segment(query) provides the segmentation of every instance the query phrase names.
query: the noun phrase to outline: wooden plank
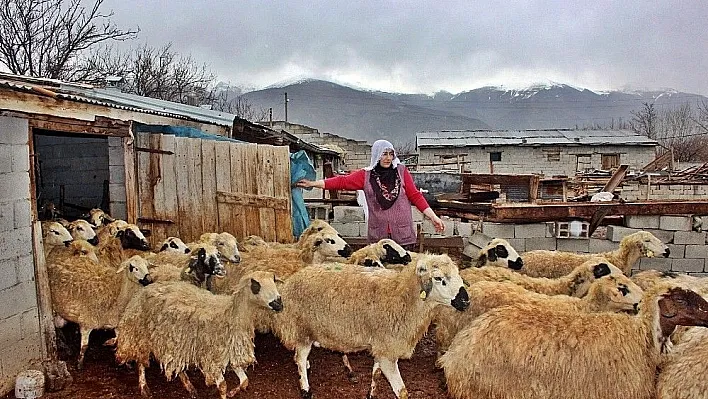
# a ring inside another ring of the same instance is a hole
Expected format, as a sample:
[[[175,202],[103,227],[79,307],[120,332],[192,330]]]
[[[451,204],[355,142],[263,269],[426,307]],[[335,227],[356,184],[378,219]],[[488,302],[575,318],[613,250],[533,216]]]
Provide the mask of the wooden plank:
[[[290,184],[290,153],[287,147],[281,146],[274,148],[273,178],[274,194],[275,198],[287,198],[287,209],[275,209],[275,215],[276,223],[275,228],[276,238],[277,242],[290,243],[294,241],[292,219],[292,194]]]
[[[230,167],[232,192],[242,194],[246,193],[245,188],[244,165],[245,148],[246,144],[231,143],[231,152]],[[246,218],[245,207],[241,205],[231,206],[231,213],[233,229],[231,232],[238,240],[242,240],[247,236],[246,231]]]
[[[164,238],[171,236],[180,236],[179,225],[179,218],[177,192],[177,179],[175,169],[175,162],[176,140],[174,135],[167,135],[163,134],[158,136],[160,137],[160,149],[172,152],[173,155],[162,155],[161,158],[162,165],[160,182],[156,185],[155,192],[156,201],[155,208],[156,218],[164,220],[172,220],[175,224],[164,225]]]
[[[259,173],[258,144],[244,144],[242,150],[243,155],[242,159],[243,175],[243,193],[247,194],[258,195],[258,183],[257,176]],[[267,233],[261,230],[260,217],[260,212],[258,208],[251,206],[245,206],[245,235],[258,235],[262,237]]]
[[[146,229],[152,229],[151,223],[142,222],[140,218],[154,218],[154,213],[151,207],[154,202],[151,183],[152,178],[150,175],[150,158],[148,153],[135,151],[136,147],[143,147],[149,145],[149,133],[136,133],[133,149],[135,152],[136,163],[137,201],[137,211],[136,220],[141,228]],[[155,246],[150,237],[148,239],[151,246]]]
[[[288,211],[289,198],[278,198],[257,194],[255,195],[251,194],[233,193],[217,191],[216,194],[216,199],[218,203],[222,203],[236,205],[258,208],[260,210],[270,209],[275,211],[275,209]],[[272,230],[273,226],[270,227]]]
[[[41,222],[35,221],[33,224],[33,249],[35,277],[39,315],[40,333],[42,337],[43,345],[41,346],[43,358],[54,361],[58,360],[57,353],[55,331],[53,320],[52,301],[48,275],[46,267],[44,250],[42,240],[42,231]]]
[[[236,145],[226,142],[219,142],[215,147],[215,180],[216,178],[215,186],[217,191],[228,192],[232,192],[231,173],[231,148]],[[222,202],[217,202],[218,224],[218,232],[224,231],[234,233],[234,227],[232,213],[232,208],[229,204]]]
[[[461,176],[464,184],[497,184],[520,185],[530,186],[530,181],[535,175],[489,174],[480,174],[462,173]]]
[[[161,154],[161,134],[149,134],[148,148],[157,151],[148,153],[149,161],[149,169],[150,185],[152,197],[149,207],[152,217],[149,219],[158,220],[163,219],[157,212],[157,204],[165,202],[163,184],[164,166],[164,159],[170,155]],[[154,250],[158,250],[158,247],[167,236],[166,230],[168,225],[163,223],[156,223],[151,220],[151,234],[148,238]]]
[[[189,138],[188,153],[190,163],[189,176],[189,202],[191,210],[188,216],[188,221],[191,234],[190,241],[196,241],[205,231],[203,225],[201,206],[203,202],[202,181],[202,154],[201,147],[202,139]]]
[[[179,236],[183,241],[188,242],[193,241],[193,237],[190,224],[189,225],[190,218],[189,214],[194,211],[191,207],[191,200],[189,192],[189,170],[191,163],[188,152],[189,144],[188,138],[176,137],[175,156],[175,162],[176,186],[178,217],[176,220],[179,226]]]
[[[626,203],[564,203],[554,204],[510,206],[506,204],[492,207],[488,220],[497,221],[522,221],[527,222],[560,221],[574,219],[590,219],[600,208],[609,208],[606,215],[663,215],[668,214],[681,215],[708,214],[708,201],[646,201],[648,202]]]
[[[274,147],[266,145],[257,145],[257,155],[258,163],[254,165],[257,169],[254,172],[256,184],[256,188],[259,196],[274,197],[274,189],[273,185],[274,177]],[[276,241],[276,225],[275,212],[272,206],[270,207],[260,207],[259,212],[259,216],[261,236],[265,241],[270,242]]]
[[[200,209],[202,213],[202,223],[204,232],[218,232],[218,214],[216,196],[216,146],[217,142],[214,140],[202,140],[202,149],[202,203]]]
[[[137,190],[135,154],[133,150],[134,137],[123,137],[124,163],[125,180],[126,202],[126,221],[133,224],[137,223],[138,211],[138,199]]]

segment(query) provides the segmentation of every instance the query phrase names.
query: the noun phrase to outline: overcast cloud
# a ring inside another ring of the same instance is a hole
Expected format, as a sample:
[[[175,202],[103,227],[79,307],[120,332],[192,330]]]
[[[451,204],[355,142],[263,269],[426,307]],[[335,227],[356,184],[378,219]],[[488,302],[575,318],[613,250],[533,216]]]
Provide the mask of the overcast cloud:
[[[634,88],[668,88],[708,95],[708,41],[705,36],[708,8],[703,1],[655,1],[635,0],[619,1],[527,0],[479,1],[337,1],[183,1],[106,0],[105,8],[114,10],[114,21],[123,28],[139,26],[141,30],[139,41],[158,47],[172,41],[174,50],[204,62],[224,81],[259,88],[276,83],[305,77],[329,80],[369,89],[411,93],[428,93],[445,90],[455,93],[490,84],[517,87],[550,80],[596,90],[617,89],[629,85]]]

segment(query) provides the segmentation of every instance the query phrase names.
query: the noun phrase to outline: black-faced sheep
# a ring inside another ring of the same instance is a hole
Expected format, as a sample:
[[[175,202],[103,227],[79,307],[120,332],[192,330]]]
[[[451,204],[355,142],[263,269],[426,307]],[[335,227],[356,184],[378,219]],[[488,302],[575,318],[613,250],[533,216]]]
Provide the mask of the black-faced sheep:
[[[658,286],[646,292],[637,316],[604,312],[588,313],[574,311],[564,308],[528,305],[513,305],[492,310],[476,319],[456,336],[448,351],[438,360],[444,370],[449,393],[456,399],[548,399],[654,399],[657,368],[664,344],[677,325],[693,325],[708,326],[708,303],[695,292],[677,287]]]
[[[190,253],[186,254],[170,252],[161,252],[149,258],[151,273],[155,281],[166,281],[183,280],[201,288],[205,288],[214,293],[214,286],[213,277],[222,278],[226,276],[226,270],[220,260],[219,252],[216,247],[207,243],[198,243],[193,245]]]
[[[644,231],[640,231],[624,237],[621,241],[618,249],[608,252],[596,254],[579,254],[568,252],[540,250],[530,251],[523,254],[524,266],[518,271],[530,276],[555,278],[566,275],[589,257],[602,256],[621,269],[626,275],[630,275],[632,267],[640,257],[653,257],[659,255],[668,257],[670,253],[669,248],[651,233]]]
[[[312,219],[310,224],[303,232],[298,239],[294,247],[300,249],[305,245],[309,238],[309,237],[318,233],[326,233],[339,234],[336,229],[335,229],[325,221],[318,219]]]
[[[398,264],[405,265],[412,261],[411,254],[393,240],[389,239],[383,239],[375,243],[370,244],[352,253],[347,263],[371,267],[383,267],[388,264]]]
[[[475,267],[492,266],[508,268],[514,270],[521,270],[524,265],[523,259],[513,247],[505,239],[495,238],[484,247],[480,249]]]
[[[145,377],[145,367],[149,366],[151,355],[160,365],[168,380],[178,376],[192,396],[196,396],[196,392],[185,372],[191,366],[195,366],[204,374],[207,385],[216,384],[222,399],[227,397],[227,386],[223,375],[228,365],[236,370],[240,381],[239,387],[229,392],[228,396],[232,396],[241,389],[245,389],[248,383],[244,369],[254,362],[254,332],[252,313],[255,308],[262,308],[277,312],[283,310],[283,303],[276,287],[273,274],[266,272],[254,272],[246,275],[241,279],[233,296],[214,295],[182,282],[156,283],[141,291],[130,303],[116,330],[117,336],[116,357],[123,362],[135,359],[139,366],[139,385],[143,396],[150,396]]]
[[[434,255],[424,254],[419,256],[417,264],[408,266],[400,272],[382,269],[372,272],[370,268],[344,264],[304,268],[290,277],[282,287],[281,292],[286,305],[284,311],[276,317],[276,333],[288,349],[295,350],[295,358],[298,369],[302,397],[312,397],[307,375],[307,359],[314,341],[319,342],[321,347],[345,353],[367,350],[375,357],[369,398],[375,396],[375,379],[382,371],[389,382],[397,398],[406,398],[408,394],[398,369],[398,358],[410,358],[417,343],[426,332],[430,324],[434,307],[441,304],[463,310],[469,306],[469,300],[456,266],[447,255]]]
[[[78,324],[81,332],[81,350],[78,360],[79,369],[83,366],[84,355],[88,345],[90,332],[95,329],[115,328],[126,306],[135,293],[143,286],[150,284],[152,280],[149,273],[147,261],[137,255],[123,262],[118,270],[96,264],[87,258],[74,258],[67,262],[57,263],[48,268],[49,280],[54,311],[64,319]]]
[[[159,252],[168,252],[188,254],[190,251],[189,247],[178,237],[169,237],[164,240],[160,248]]]
[[[437,308],[434,322],[435,326],[435,336],[439,352],[446,351],[455,335],[462,329],[471,323],[474,319],[492,309],[507,305],[520,304],[534,304],[540,306],[569,306],[578,311],[591,312],[609,311],[614,312],[631,312],[635,310],[642,298],[643,292],[641,288],[632,282],[629,278],[622,274],[611,275],[608,268],[608,274],[602,275],[591,282],[587,294],[581,298],[564,295],[546,295],[527,290],[510,282],[479,281],[466,288],[473,305],[460,314],[441,307]]]

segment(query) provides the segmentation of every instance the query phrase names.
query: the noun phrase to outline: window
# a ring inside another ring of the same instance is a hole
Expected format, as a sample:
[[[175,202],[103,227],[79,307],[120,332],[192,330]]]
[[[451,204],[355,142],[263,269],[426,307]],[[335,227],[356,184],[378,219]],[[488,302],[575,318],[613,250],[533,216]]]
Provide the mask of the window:
[[[490,152],[490,162],[500,162],[501,160],[501,152]]]
[[[547,161],[552,162],[559,162],[560,160],[560,152],[550,152],[548,153],[547,154]]]
[[[586,172],[584,171],[589,170],[592,168],[591,159],[591,155],[582,154],[581,155],[577,155],[577,160],[576,171],[579,172]]]
[[[620,158],[619,154],[602,154],[602,169],[604,170],[608,170],[619,167],[620,163]]]

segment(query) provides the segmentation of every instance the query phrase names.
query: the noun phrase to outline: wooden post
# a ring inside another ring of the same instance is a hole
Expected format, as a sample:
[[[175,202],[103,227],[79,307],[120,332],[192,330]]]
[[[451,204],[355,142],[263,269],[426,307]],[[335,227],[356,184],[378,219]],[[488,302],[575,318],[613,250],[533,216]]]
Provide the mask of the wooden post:
[[[648,200],[650,199],[651,181],[651,175],[649,174],[647,174],[647,189],[646,200]]]
[[[417,228],[418,249],[418,253],[423,253],[425,247],[424,242],[424,234],[422,230],[422,225],[418,225]]]
[[[124,164],[126,201],[126,220],[128,223],[135,224],[139,216],[138,211],[138,200],[136,174],[136,162],[134,148],[134,139],[131,123],[130,132],[130,136],[123,138]]]

